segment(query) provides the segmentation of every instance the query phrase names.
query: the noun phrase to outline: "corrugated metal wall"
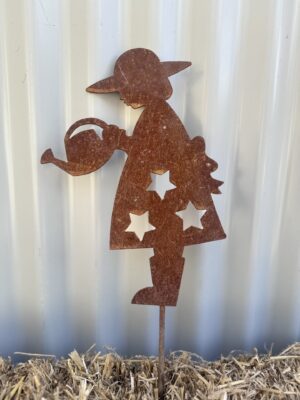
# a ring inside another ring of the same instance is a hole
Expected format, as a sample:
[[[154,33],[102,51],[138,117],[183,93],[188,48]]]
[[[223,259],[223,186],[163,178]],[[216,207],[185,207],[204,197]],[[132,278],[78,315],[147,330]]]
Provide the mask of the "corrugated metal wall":
[[[64,354],[76,347],[82,351],[94,343],[111,346],[124,354],[157,352],[157,308],[130,305],[133,294],[150,282],[149,258],[151,250],[110,251],[108,235],[113,199],[124,161],[124,153],[116,153],[106,166],[92,175],[72,178],[55,167],[39,165],[40,154],[50,146],[59,157],[64,157],[63,135],[71,123],[82,117],[95,116],[131,131],[140,113],[122,104],[116,95],[96,96],[85,92],[86,86],[111,73],[116,57],[129,48],[144,47],[152,49],[164,60],[192,60],[193,67],[171,78],[174,93],[170,102],[192,136],[202,134],[207,142],[207,153],[220,164],[214,177],[225,181],[222,196],[215,196],[216,206],[228,236],[227,240],[185,248],[186,265],[178,306],[167,310],[167,349],[185,348],[211,359],[232,349],[262,348],[275,342],[278,348],[300,338],[300,262],[299,258],[300,146],[300,114],[299,105],[300,83],[300,2],[296,0],[100,0],[42,0],[38,1],[2,0],[0,5],[0,166],[1,207],[0,212],[0,353],[6,355],[18,350]]]

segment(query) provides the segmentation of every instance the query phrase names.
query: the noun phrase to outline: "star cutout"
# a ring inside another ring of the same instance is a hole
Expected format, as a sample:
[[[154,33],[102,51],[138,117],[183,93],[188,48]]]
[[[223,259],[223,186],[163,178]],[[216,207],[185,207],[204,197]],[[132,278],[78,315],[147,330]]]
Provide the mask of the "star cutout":
[[[155,173],[151,173],[151,179],[152,181],[147,190],[153,190],[157,192],[161,199],[163,199],[165,195],[166,191],[176,188],[176,186],[171,183],[169,175],[170,171],[167,171],[161,174]]]
[[[191,202],[189,202],[187,208],[181,211],[175,213],[182,218],[184,227],[182,228],[185,230],[192,226],[200,229],[204,229],[203,228],[201,221],[202,217],[203,217],[207,210],[206,209],[202,210],[197,210]]]
[[[128,232],[134,232],[138,237],[140,241],[142,241],[145,233],[147,232],[155,229],[155,227],[149,223],[149,213],[147,210],[146,212],[140,215],[129,213],[131,221],[130,225],[129,225],[125,231]]]

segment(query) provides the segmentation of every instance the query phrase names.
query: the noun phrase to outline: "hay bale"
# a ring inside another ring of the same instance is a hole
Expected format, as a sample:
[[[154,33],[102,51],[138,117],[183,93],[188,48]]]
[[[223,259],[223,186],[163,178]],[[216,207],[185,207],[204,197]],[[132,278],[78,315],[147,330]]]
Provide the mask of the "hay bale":
[[[80,355],[74,350],[67,358],[58,360],[52,357],[34,357],[26,362],[13,365],[10,359],[0,358],[0,400],[13,399],[65,399],[142,400],[151,399],[158,400],[157,375],[158,360],[154,357],[137,357],[130,359],[124,359],[115,353],[103,354],[94,352],[90,350],[84,354]],[[212,362],[206,362],[196,355],[185,352],[172,352],[166,360],[165,399],[183,400],[194,399],[204,400],[275,399],[300,399],[300,343],[295,343],[277,356],[253,354],[249,355],[234,355]]]

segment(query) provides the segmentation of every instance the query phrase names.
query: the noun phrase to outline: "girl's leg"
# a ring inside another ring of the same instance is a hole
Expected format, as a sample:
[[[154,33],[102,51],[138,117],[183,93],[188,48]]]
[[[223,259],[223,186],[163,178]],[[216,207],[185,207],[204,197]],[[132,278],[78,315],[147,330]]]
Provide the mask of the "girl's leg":
[[[184,265],[184,259],[182,256],[183,248],[177,248],[169,248],[167,253],[157,253],[155,248],[155,255],[150,260],[151,271],[153,286],[145,288],[136,293],[132,301],[133,304],[163,305],[168,306],[176,306],[179,292]]]

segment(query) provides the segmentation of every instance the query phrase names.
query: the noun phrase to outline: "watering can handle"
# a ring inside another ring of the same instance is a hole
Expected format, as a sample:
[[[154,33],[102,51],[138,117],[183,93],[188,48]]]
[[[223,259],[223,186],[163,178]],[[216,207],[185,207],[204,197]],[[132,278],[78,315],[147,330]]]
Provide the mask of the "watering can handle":
[[[70,127],[66,133],[65,137],[65,141],[68,140],[76,129],[81,126],[90,124],[99,126],[100,128],[104,129],[109,125],[103,121],[97,118],[84,118],[77,121],[73,124]]]

